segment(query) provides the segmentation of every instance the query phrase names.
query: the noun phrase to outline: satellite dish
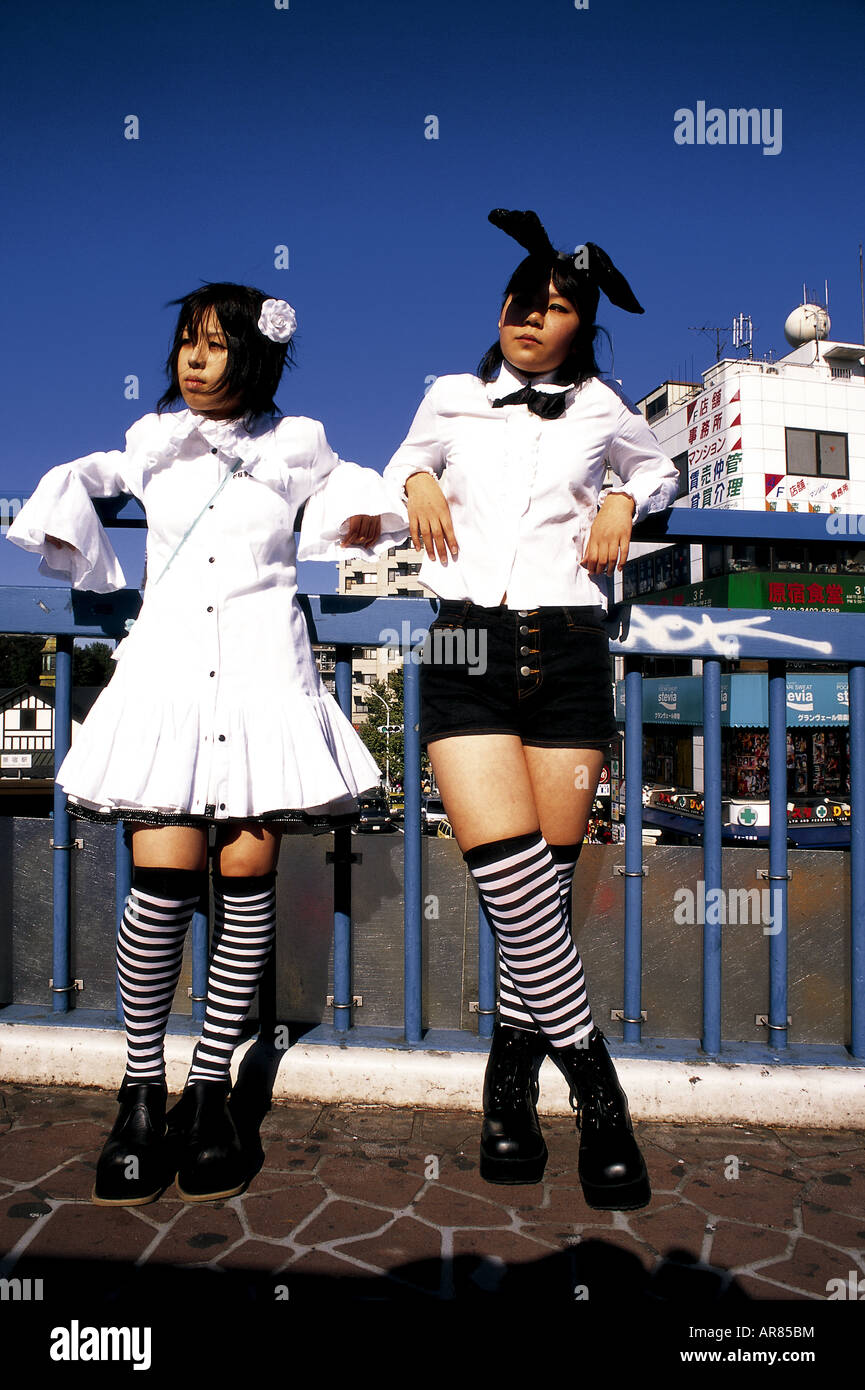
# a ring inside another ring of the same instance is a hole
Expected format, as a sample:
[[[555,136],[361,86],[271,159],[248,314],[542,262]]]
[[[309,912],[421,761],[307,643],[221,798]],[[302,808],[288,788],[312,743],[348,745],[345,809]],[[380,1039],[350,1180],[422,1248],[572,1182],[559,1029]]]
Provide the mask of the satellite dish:
[[[831,327],[831,321],[827,310],[818,304],[806,303],[797,307],[788,317],[784,326],[784,333],[788,343],[795,347],[807,342],[826,339]]]

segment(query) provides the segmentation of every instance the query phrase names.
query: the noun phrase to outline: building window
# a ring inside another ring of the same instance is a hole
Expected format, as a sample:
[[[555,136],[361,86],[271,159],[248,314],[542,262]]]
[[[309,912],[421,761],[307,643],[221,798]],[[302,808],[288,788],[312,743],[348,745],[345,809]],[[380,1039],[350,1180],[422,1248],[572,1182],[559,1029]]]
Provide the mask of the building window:
[[[768,570],[770,566],[770,550],[768,545],[737,543],[725,546],[726,556],[726,569],[728,573],[733,573],[745,571],[761,571]]]
[[[724,547],[722,543],[707,543],[703,548],[704,579],[721,576],[724,572]]]
[[[36,719],[37,713],[36,708],[21,708],[19,712],[19,729],[23,732],[35,731],[37,727]]]
[[[375,660],[377,655],[377,648],[372,647],[361,648],[361,659],[366,660]]]
[[[787,470],[790,474],[844,478],[849,477],[847,435],[838,433],[791,428],[785,429]]]
[[[625,563],[623,574],[623,599],[634,598],[646,593],[683,586],[691,582],[690,559],[690,547],[686,543],[668,547]]]
[[[688,451],[686,450],[681,453],[671,460],[679,471],[679,482],[677,495],[677,499],[689,495],[688,476]]]
[[[668,395],[666,390],[665,390],[648,403],[646,407],[646,415],[647,423],[668,411]]]

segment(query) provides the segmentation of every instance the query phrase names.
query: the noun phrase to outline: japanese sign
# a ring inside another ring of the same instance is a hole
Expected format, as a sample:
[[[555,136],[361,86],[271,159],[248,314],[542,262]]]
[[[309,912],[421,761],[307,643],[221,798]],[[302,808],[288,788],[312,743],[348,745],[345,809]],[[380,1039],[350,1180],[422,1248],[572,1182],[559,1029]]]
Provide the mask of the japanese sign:
[[[707,389],[687,405],[688,441],[688,486],[691,508],[737,508],[742,506],[742,458],[740,393],[738,389],[725,400],[724,396],[729,387],[718,386]]]

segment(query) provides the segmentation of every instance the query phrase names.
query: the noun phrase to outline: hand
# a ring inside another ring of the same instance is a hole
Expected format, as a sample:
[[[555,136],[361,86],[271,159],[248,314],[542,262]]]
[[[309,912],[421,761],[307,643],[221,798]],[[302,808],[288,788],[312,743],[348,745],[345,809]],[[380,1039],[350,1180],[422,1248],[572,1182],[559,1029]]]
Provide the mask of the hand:
[[[437,555],[443,565],[448,564],[448,550],[457,559],[458,551],[449,506],[438,482],[431,474],[420,472],[410,476],[405,485],[408,508],[411,539],[416,550],[425,549],[428,557],[433,561]]]
[[[47,542],[56,546],[61,549],[74,550],[75,548],[72,544],[60,539],[47,534],[45,538]]]
[[[371,548],[379,538],[381,531],[381,517],[361,514],[357,514],[349,518],[347,525],[348,529],[340,543],[342,547],[356,546],[363,548]]]
[[[599,510],[591,529],[581,564],[590,573],[601,573],[605,571],[609,577],[617,568],[622,571],[628,555],[635,505],[632,499],[625,494],[610,493]],[[618,567],[616,562],[620,553]]]

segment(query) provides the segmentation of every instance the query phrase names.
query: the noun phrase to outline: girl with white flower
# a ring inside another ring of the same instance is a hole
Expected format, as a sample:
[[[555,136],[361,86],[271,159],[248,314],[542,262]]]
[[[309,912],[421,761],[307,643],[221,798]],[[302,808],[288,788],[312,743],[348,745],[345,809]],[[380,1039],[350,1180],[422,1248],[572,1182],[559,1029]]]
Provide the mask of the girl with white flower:
[[[351,811],[358,797],[379,783],[379,769],[321,682],[296,594],[296,559],[324,559],[377,553],[405,536],[404,514],[378,473],[338,459],[317,420],[282,416],[274,401],[297,322],[292,307],[253,288],[219,282],[183,297],[167,369],[169,384],[156,409],[129,429],[124,450],[92,454],[48,472],[9,530],[9,540],[42,555],[41,571],[97,593],[123,588],[126,581],[91,501],[128,492],[141,500],[148,521],[147,582],[140,616],[116,653],[116,674],[93,707],[57,774],[75,816],[131,826],[133,881],[116,946],[129,1054],[118,1119],[98,1163],[93,1201],[109,1206],[154,1201],[172,1175],[166,1142],[164,1035],[180,971],[186,928],[207,886],[208,834],[215,827],[213,882],[217,934],[208,979],[206,1018],[183,1096],[169,1118],[180,1196],[195,1202],[240,1192],[247,1174],[228,1104],[231,1059],[273,942],[275,919],[275,869],[282,829],[288,822]],[[295,518],[304,507],[299,548],[294,541]]]

